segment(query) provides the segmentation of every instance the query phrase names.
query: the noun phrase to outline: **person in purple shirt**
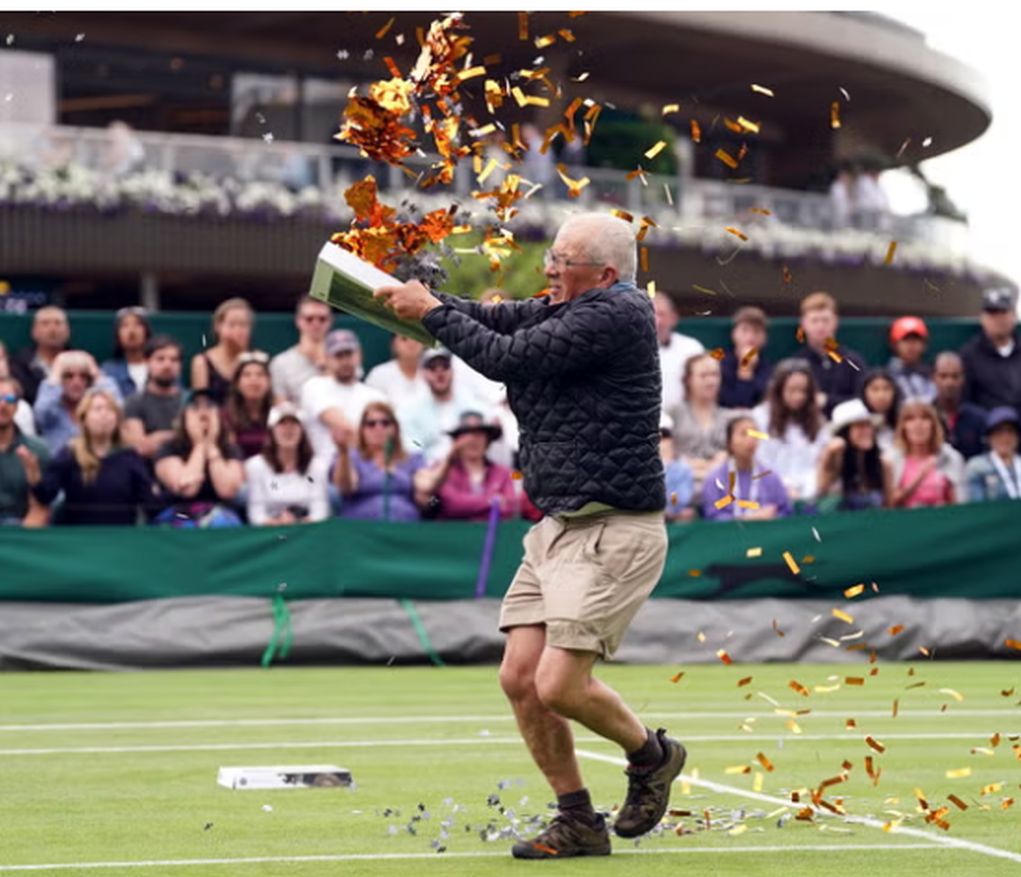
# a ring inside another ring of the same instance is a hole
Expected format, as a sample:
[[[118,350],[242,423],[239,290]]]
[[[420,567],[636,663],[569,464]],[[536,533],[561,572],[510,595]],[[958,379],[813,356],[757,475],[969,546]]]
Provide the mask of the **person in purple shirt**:
[[[345,444],[338,444],[338,453],[333,470],[333,480],[343,499],[340,517],[367,520],[409,521],[419,520],[423,510],[429,507],[435,486],[435,480],[430,473],[421,454],[408,454],[402,444],[399,424],[392,408],[384,402],[371,402],[364,408],[359,425],[356,445],[350,448]]]
[[[491,462],[486,455],[490,444],[502,436],[500,425],[486,423],[481,413],[468,411],[462,414],[458,426],[448,432],[454,442],[448,455],[439,465],[443,472],[437,492],[439,503],[438,518],[452,520],[488,521],[493,501],[499,504],[501,518],[507,519],[514,516],[517,503],[511,472],[507,467]]]
[[[756,422],[749,413],[739,413],[727,424],[727,460],[707,475],[703,488],[702,517],[712,520],[763,520],[790,516],[791,506],[787,491],[779,477],[770,472],[755,472],[755,459],[758,443]]]

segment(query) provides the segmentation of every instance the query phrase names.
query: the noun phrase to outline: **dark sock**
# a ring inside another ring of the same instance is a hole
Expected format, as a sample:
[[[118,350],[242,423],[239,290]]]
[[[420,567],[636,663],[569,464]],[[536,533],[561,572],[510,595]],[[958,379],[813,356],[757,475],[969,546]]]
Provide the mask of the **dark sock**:
[[[596,814],[592,805],[590,794],[586,787],[574,792],[558,795],[558,808],[562,813],[591,822],[595,820]]]
[[[663,759],[663,750],[656,733],[646,727],[647,738],[644,744],[633,752],[627,754],[628,761],[632,765],[638,767],[652,767],[658,765]]]

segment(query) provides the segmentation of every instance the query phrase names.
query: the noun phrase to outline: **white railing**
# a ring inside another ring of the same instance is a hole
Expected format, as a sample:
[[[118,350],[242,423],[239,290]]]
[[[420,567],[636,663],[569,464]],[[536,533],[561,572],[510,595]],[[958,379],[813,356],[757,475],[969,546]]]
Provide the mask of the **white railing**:
[[[113,127],[106,129],[8,124],[0,127],[0,160],[52,169],[72,163],[115,178],[143,170],[163,172],[172,177],[197,175],[213,179],[276,184],[295,191],[311,187],[331,195],[372,171],[382,191],[409,191],[408,177],[399,169],[367,160],[355,148],[343,144],[325,145],[257,139],[139,131]],[[835,230],[829,197],[818,193],[694,178],[686,174],[628,179],[625,172],[610,169],[574,167],[570,176],[591,178],[575,203],[583,205],[611,204],[637,215],[675,216],[678,224],[724,225],[766,209],[780,223],[791,228],[818,231]],[[901,241],[923,244],[963,255],[969,245],[966,225],[933,216],[889,216],[867,230]],[[560,214],[567,199],[567,189],[556,177],[531,199],[532,214]],[[467,199],[475,183],[471,169],[462,163],[455,178],[454,195]],[[433,159],[428,156],[411,156],[407,162],[412,171],[426,170]]]

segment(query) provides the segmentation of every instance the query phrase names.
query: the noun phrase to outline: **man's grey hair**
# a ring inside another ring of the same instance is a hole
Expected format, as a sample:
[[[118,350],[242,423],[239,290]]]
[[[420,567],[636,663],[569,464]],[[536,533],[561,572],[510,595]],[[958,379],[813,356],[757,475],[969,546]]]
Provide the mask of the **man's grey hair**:
[[[561,233],[565,228],[582,232],[581,245],[588,259],[609,265],[616,269],[621,281],[635,283],[637,271],[636,239],[634,231],[629,223],[612,215],[600,213],[581,213],[568,218],[561,227]]]

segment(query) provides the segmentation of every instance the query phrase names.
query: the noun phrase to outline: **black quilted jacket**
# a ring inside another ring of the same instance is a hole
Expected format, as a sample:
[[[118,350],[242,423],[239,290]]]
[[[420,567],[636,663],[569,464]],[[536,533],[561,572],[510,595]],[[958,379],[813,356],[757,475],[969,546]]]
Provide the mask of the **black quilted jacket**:
[[[507,385],[509,403],[520,425],[520,456],[526,494],[546,514],[575,510],[594,500],[625,510],[656,511],[665,507],[664,473],[659,453],[659,423],[661,403],[661,378],[653,311],[648,295],[631,284],[621,284],[608,289],[592,289],[570,302],[553,305],[547,298],[487,305],[438,293],[444,304],[427,314],[423,323],[431,334],[483,375]]]

